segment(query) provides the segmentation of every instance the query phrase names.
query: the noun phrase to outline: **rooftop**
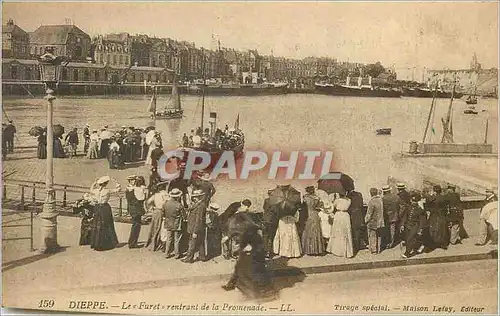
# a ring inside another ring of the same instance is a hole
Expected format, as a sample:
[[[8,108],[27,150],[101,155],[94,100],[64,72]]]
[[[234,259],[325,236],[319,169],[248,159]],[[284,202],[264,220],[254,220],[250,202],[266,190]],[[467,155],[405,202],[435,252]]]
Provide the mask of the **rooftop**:
[[[69,34],[73,33],[78,34],[85,37],[90,38],[88,34],[87,34],[76,26],[72,25],[42,25],[30,35],[30,44],[42,44],[63,45],[67,43]]]

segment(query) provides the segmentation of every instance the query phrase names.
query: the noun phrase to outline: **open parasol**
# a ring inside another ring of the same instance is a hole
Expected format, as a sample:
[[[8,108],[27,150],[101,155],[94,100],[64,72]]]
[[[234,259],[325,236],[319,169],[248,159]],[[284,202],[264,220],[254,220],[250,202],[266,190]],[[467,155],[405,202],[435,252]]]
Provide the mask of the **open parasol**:
[[[297,211],[300,207],[302,202],[300,192],[294,188],[290,185],[285,185],[281,186],[277,186],[271,193],[269,197],[270,206],[276,206],[276,209],[280,217],[285,216],[294,216]]]
[[[39,126],[35,126],[30,129],[28,134],[31,136],[37,137],[43,134],[44,130],[45,129]]]
[[[323,190],[329,194],[336,193],[344,194],[348,191],[354,190],[354,181],[349,175],[339,172],[331,172],[326,175],[321,177],[318,181],[318,189]]]

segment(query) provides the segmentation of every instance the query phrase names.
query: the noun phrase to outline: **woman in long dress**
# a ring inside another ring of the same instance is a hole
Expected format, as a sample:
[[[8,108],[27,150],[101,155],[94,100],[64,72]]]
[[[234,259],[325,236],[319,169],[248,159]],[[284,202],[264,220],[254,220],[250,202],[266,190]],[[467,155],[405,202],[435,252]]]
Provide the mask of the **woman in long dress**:
[[[343,194],[333,202],[334,214],[334,219],[331,231],[330,239],[327,248],[327,252],[331,253],[337,256],[349,258],[353,257],[353,252],[352,233],[349,213],[347,211],[351,203],[349,199]]]
[[[274,253],[280,256],[290,258],[296,258],[301,256],[301,242],[298,233],[296,224],[298,220],[298,213],[296,210],[295,216],[284,214],[280,215],[278,211],[278,217],[280,218],[278,224],[278,228],[274,240],[273,245],[273,249]]]
[[[145,164],[148,165],[153,165],[152,153],[154,149],[160,147],[159,132],[155,132],[155,135],[151,141],[150,146],[149,144],[148,152]]]
[[[109,144],[108,159],[110,169],[120,169],[123,165],[122,160],[123,162],[122,157],[120,149],[120,146],[114,137],[110,145]]]
[[[88,150],[87,154],[87,158],[92,159],[98,159],[99,157],[99,135],[97,134],[97,130],[94,130],[90,136],[89,150]]]
[[[109,250],[115,248],[118,243],[118,241],[115,229],[113,216],[111,208],[108,202],[111,194],[120,191],[120,185],[118,182],[115,189],[108,189],[107,186],[110,180],[110,176],[103,176],[93,183],[90,189],[90,197],[95,205],[94,212],[94,218],[91,242],[91,248],[98,251],[105,250]]]
[[[431,248],[438,248],[447,249],[450,240],[449,235],[447,215],[448,199],[442,194],[442,190],[440,186],[435,186],[434,191],[437,195],[431,198],[429,205],[430,213],[428,224],[429,222],[429,233],[431,241]]]
[[[163,218],[163,207],[169,197],[166,187],[167,182],[160,182],[156,184],[156,191],[146,202],[145,206],[148,212],[152,212],[152,217],[148,239],[145,246],[147,249],[154,251],[165,250],[165,243],[161,239],[161,234]]]
[[[325,248],[321,228],[321,220],[318,213],[322,207],[322,203],[318,196],[315,195],[315,191],[313,186],[311,186],[306,188],[306,194],[304,197],[304,205],[306,209],[308,215],[304,230],[302,237],[302,249],[304,254],[311,255],[320,255],[324,254]]]
[[[37,158],[40,159],[46,159],[47,157],[47,136],[45,132],[41,134],[43,135],[38,136],[37,142],[38,140],[37,153]]]

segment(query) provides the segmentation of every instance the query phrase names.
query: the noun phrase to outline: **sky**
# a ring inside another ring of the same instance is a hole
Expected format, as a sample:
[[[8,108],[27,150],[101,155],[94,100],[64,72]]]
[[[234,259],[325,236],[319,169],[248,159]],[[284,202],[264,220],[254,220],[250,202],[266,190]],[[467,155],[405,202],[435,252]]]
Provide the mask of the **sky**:
[[[498,67],[498,2],[388,2],[384,3],[370,2],[200,2],[52,2],[3,2],[2,16],[4,21],[9,18],[26,31],[33,31],[42,24],[65,24],[66,18],[92,36],[101,33],[124,32],[184,40],[196,43],[197,47],[211,48],[213,33],[220,41],[222,46],[240,49],[257,49],[260,54],[271,54],[292,58],[303,58],[309,56],[328,56],[343,61],[370,63],[380,61],[384,66],[442,68],[468,68],[474,51],[484,68]]]

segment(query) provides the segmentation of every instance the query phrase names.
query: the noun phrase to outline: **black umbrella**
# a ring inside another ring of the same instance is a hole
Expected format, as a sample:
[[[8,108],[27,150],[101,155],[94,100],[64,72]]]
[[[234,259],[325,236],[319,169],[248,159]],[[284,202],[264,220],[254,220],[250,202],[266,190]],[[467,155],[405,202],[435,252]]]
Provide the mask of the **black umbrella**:
[[[35,126],[30,129],[29,134],[31,136],[37,137],[43,134],[44,130],[45,129],[39,126]]]
[[[321,177],[318,181],[318,189],[323,190],[329,194],[336,193],[344,194],[348,191],[354,190],[354,181],[349,175],[339,172],[331,172],[327,175]]]
[[[285,216],[294,216],[298,209],[301,205],[301,195],[299,191],[289,185],[285,185],[276,187],[271,193],[269,197],[270,206],[275,206],[277,211],[280,215],[280,217]]]

